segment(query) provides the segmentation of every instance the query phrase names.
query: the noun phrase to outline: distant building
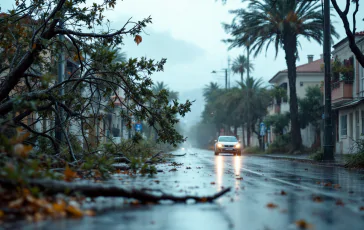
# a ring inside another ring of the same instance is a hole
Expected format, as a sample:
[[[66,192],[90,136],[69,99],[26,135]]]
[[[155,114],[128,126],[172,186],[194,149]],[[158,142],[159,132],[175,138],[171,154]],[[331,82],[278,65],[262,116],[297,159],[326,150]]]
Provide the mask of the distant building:
[[[308,62],[305,64],[296,67],[297,76],[296,81],[296,92],[298,98],[305,98],[306,89],[310,86],[321,86],[324,79],[324,73],[322,69],[323,61],[322,54],[320,59],[314,60],[314,55],[308,55]],[[276,86],[284,88],[287,92],[287,96],[288,100],[282,100],[280,106],[275,99],[272,103],[268,108],[268,114],[271,115],[280,113],[282,114],[290,111],[289,102],[288,103],[290,92],[288,85],[288,69],[277,72],[268,82]],[[306,147],[311,147],[315,140],[315,129],[310,125],[304,129],[301,129],[302,140],[302,144]],[[272,143],[275,138],[275,134],[272,132],[272,128],[268,132],[268,143]]]

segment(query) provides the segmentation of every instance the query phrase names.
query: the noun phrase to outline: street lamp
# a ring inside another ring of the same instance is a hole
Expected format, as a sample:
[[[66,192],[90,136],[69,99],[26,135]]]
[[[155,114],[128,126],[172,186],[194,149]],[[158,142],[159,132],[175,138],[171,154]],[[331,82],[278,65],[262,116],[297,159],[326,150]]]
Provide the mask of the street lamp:
[[[225,72],[225,89],[229,88],[228,87],[228,70],[229,69],[225,68],[223,69],[221,70],[223,71],[216,71],[214,70],[210,73],[215,74],[219,72]]]

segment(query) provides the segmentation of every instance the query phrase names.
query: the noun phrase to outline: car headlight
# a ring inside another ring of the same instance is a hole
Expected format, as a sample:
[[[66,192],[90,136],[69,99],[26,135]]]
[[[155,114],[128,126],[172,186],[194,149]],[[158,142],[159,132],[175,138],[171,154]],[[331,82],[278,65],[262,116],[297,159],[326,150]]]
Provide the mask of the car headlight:
[[[236,148],[240,148],[242,146],[240,144],[236,144],[235,147]]]
[[[222,144],[218,143],[217,146],[217,147],[221,147],[219,148],[223,147]]]

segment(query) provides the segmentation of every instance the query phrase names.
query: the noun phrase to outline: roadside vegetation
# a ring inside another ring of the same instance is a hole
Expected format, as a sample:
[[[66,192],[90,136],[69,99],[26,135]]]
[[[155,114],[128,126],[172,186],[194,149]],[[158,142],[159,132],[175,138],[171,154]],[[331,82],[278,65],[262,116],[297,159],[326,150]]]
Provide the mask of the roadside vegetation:
[[[162,200],[184,202],[190,199],[200,202],[209,202],[225,194],[231,188],[227,188],[211,197],[176,197],[168,194],[154,195],[150,191],[107,186],[97,183],[109,178],[113,173],[133,174],[137,173],[153,176],[157,171],[155,164],[164,161],[167,153],[185,140],[179,125],[179,119],[190,111],[191,102],[187,100],[181,104],[178,100],[178,92],[172,91],[162,82],[154,83],[151,78],[152,73],[163,71],[167,59],[127,58],[122,49],[124,39],[133,39],[137,47],[143,40],[143,30],[152,23],[151,16],[134,22],[130,19],[116,29],[111,29],[109,20],[104,15],[106,11],[114,9],[117,1],[109,0],[86,5],[84,0],[29,0],[14,0],[14,8],[0,14],[0,125],[0,222],[5,221],[23,219],[37,221],[49,218],[79,217],[96,214],[93,210],[81,210],[81,204],[87,197],[94,198],[99,196],[112,197],[125,197],[141,203],[157,203]],[[143,133],[136,131],[135,124],[143,124]],[[90,180],[96,183],[77,183],[81,180]]]
[[[345,155],[346,166],[352,168],[364,168],[364,140],[356,140],[358,141],[354,141],[354,143],[351,149],[351,154],[348,154],[346,157]]]

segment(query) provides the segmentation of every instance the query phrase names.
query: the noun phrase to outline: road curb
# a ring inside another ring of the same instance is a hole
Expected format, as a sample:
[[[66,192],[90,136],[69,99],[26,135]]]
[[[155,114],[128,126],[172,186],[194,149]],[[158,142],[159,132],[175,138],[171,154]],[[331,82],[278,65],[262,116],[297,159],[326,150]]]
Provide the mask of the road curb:
[[[338,167],[348,168],[342,163],[325,163],[317,161],[316,161],[309,159],[303,159],[291,157],[278,156],[264,155],[259,155],[261,156],[256,156],[258,157],[271,158],[269,159],[284,160],[295,161],[304,163],[308,163],[325,166]]]

